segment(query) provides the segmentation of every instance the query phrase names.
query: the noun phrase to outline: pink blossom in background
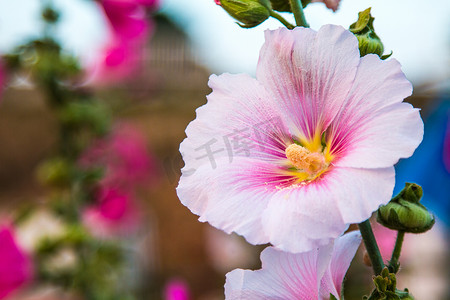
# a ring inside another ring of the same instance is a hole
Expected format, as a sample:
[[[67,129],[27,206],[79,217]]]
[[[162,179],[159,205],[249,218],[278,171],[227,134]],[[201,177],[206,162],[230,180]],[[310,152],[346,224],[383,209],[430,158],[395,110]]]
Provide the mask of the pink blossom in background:
[[[97,204],[86,209],[83,214],[83,222],[90,230],[94,235],[106,237],[122,235],[135,231],[139,225],[141,217],[130,194],[115,188],[107,188],[107,187],[100,190],[98,194]]]
[[[184,280],[178,279],[171,279],[166,285],[164,291],[164,299],[167,300],[187,300],[191,299],[190,296],[189,288],[187,284]]]
[[[89,80],[98,84],[108,84],[113,82],[117,82],[136,73],[139,65],[141,56],[143,49],[141,45],[129,45],[118,40],[114,40],[103,48],[102,51],[97,54],[94,65],[91,66],[89,72]]]
[[[340,26],[326,25],[317,32],[309,28],[281,29],[266,32],[266,40],[261,50],[255,79],[245,74],[210,76],[209,85],[212,89],[207,104],[197,109],[197,117],[186,128],[187,137],[179,146],[185,163],[177,190],[180,199],[199,219],[227,232],[237,232],[253,244],[271,243],[282,251],[303,252],[327,244],[342,234],[351,223],[359,223],[369,218],[374,210],[391,199],[395,180],[394,164],[401,158],[410,157],[423,137],[423,124],[418,110],[402,100],[411,94],[412,86],[401,70],[400,64],[394,59],[383,61],[376,55],[360,56],[356,37]]]
[[[384,227],[376,222],[371,222],[372,224],[373,232],[375,237],[382,257],[384,262],[385,262],[391,259],[392,252],[394,248],[397,235],[397,231],[391,230],[385,227]]]
[[[261,253],[262,268],[256,271],[236,269],[226,275],[225,296],[226,300],[251,299],[316,300],[328,300],[332,293],[337,299],[341,299],[343,279],[361,242],[360,233],[356,231],[345,234],[333,243],[304,253],[294,254],[281,251],[269,246]]]
[[[105,12],[105,14],[112,28],[112,31],[116,38],[128,42],[139,40],[145,38],[150,28],[150,22],[147,18],[145,12],[144,7],[136,1],[105,0],[104,0],[100,2]]]
[[[317,2],[323,2],[326,6],[327,8],[331,9],[335,12],[336,12],[339,6],[340,2],[340,0],[312,0],[312,3]]]
[[[0,299],[4,298],[12,292],[16,290],[32,279],[32,267],[30,258],[20,249],[15,240],[13,229],[8,226],[1,226],[0,229]]]
[[[155,177],[156,169],[155,161],[147,149],[145,137],[139,130],[129,125],[121,124],[114,127],[110,135],[104,139],[98,141],[83,154],[79,164],[84,167],[105,167],[105,175],[102,181],[102,185],[107,186],[117,186],[129,189],[139,184],[147,184]]]
[[[146,9],[155,9],[159,1],[151,0],[102,0],[100,3],[110,26],[110,39],[96,56],[93,64],[88,67],[89,80],[98,84],[108,84],[122,80],[132,75],[137,71],[142,58],[144,47],[153,29],[153,23],[147,14]]]

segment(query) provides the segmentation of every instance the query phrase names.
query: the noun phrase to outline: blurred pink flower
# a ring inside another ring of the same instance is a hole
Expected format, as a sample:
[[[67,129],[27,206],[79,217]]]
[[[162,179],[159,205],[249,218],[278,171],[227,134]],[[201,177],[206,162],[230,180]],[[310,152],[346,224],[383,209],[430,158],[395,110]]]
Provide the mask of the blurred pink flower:
[[[104,47],[102,51],[98,53],[98,54],[94,61],[94,65],[91,66],[89,72],[89,80],[98,84],[107,84],[117,82],[134,74],[138,69],[143,48],[139,45],[130,45],[119,40],[114,40]]]
[[[100,2],[110,26],[111,37],[103,49],[96,57],[93,65],[89,67],[89,80],[99,84],[106,84],[119,81],[126,78],[135,73],[138,68],[146,42],[153,28],[153,23],[146,13],[146,7],[152,9],[156,8],[158,1],[152,0],[102,0]]]
[[[164,299],[167,300],[189,300],[190,298],[189,288],[187,284],[184,280],[176,279],[172,279],[166,284],[164,294]]]
[[[138,1],[108,0],[102,0],[101,4],[113,30],[115,37],[125,42],[129,42],[145,38],[148,33],[150,25],[149,20],[147,20],[144,8]]]
[[[261,50],[255,80],[246,74],[210,76],[209,86],[213,89],[206,105],[197,109],[197,118],[189,124],[186,130],[187,137],[179,146],[185,163],[177,190],[180,199],[199,219],[227,232],[236,232],[254,244],[270,243],[282,250],[292,252],[304,252],[328,243],[343,233],[349,224],[361,222],[369,218],[374,210],[391,199],[395,181],[394,164],[401,158],[410,157],[423,138],[423,125],[419,111],[402,100],[411,94],[412,86],[401,70],[400,64],[394,59],[383,61],[376,55],[360,56],[356,37],[340,26],[325,25],[317,32],[308,28],[297,27],[291,31],[285,28],[266,32],[266,40]]]
[[[147,150],[145,138],[139,130],[129,125],[120,124],[114,128],[110,136],[98,141],[83,154],[80,161],[81,166],[86,167],[105,167],[105,175],[102,181],[102,186],[115,186],[129,189],[137,184],[146,183],[152,179],[156,172],[155,161]]]
[[[30,259],[17,244],[14,237],[12,228],[8,226],[1,226],[0,229],[0,299],[4,298],[9,294],[28,282],[32,280],[32,265]]]
[[[83,214],[83,221],[87,228],[96,236],[107,237],[123,235],[133,232],[137,229],[141,218],[139,213],[131,196],[126,192],[113,188],[102,188],[98,193],[97,204],[86,209]]]
[[[333,243],[304,253],[294,254],[281,251],[271,247],[266,248],[261,254],[262,269],[256,271],[236,269],[226,275],[225,296],[227,300],[250,299],[281,299],[292,300],[296,299],[309,300],[328,300],[332,293],[337,299],[341,299],[343,279],[361,242],[361,238],[358,230],[346,234],[339,238]]]
[[[337,11],[338,7],[340,3],[340,0],[312,0],[312,3],[317,2],[323,2],[326,6],[328,8],[333,10],[334,12]]]
[[[397,235],[397,231],[391,230],[383,226],[376,222],[372,222],[371,221],[374,234],[380,251],[382,257],[385,262],[389,260],[390,260],[392,252],[393,251]]]

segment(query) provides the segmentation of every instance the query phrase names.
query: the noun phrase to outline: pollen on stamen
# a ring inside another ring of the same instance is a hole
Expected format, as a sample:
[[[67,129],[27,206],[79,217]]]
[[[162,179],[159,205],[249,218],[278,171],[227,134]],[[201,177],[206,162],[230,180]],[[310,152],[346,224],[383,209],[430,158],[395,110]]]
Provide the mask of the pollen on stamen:
[[[285,149],[285,154],[288,160],[297,168],[302,170],[311,175],[317,174],[326,168],[325,160],[323,154],[315,152],[311,152],[306,148],[296,144],[291,144]]]

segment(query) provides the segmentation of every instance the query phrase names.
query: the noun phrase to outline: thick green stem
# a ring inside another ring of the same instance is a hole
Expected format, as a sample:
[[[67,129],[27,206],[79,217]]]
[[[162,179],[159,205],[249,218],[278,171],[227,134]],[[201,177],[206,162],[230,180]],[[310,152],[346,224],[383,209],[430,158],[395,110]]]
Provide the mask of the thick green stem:
[[[274,11],[271,11],[270,15],[278,20],[289,29],[293,29],[295,26],[290,23],[279,14]]]
[[[403,231],[398,231],[395,245],[394,250],[393,250],[391,259],[389,262],[389,268],[393,273],[397,273],[399,268],[399,259],[404,238],[405,232]]]
[[[371,261],[372,265],[375,275],[380,275],[384,267],[383,259],[382,258],[371,227],[370,221],[366,220],[358,225],[368,254]]]
[[[303,7],[300,0],[290,0],[290,4],[292,12],[293,12],[297,27],[298,26],[309,27],[309,25],[306,20],[304,15],[303,8]]]

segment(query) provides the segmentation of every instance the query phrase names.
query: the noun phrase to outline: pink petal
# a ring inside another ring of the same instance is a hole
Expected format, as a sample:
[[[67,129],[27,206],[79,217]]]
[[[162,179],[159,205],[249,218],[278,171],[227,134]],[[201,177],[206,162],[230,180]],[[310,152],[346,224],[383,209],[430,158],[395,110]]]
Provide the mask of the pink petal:
[[[185,169],[194,169],[204,164],[208,164],[215,170],[214,162],[206,156],[208,147],[213,153],[212,159],[226,158],[231,159],[236,156],[253,157],[262,156],[268,158],[268,152],[275,152],[284,158],[284,147],[282,151],[268,141],[278,139],[270,134],[273,132],[282,137],[284,131],[281,116],[274,101],[259,82],[245,74],[232,75],[227,73],[219,76],[211,75],[209,85],[214,91],[208,96],[208,104],[197,109],[197,118],[189,124],[186,130],[187,138],[180,144],[180,151],[186,164]],[[234,138],[239,138],[242,144],[240,149],[235,149]]]
[[[186,173],[186,169],[183,169],[184,174],[181,178],[177,189],[177,193],[182,203],[188,207],[193,213],[200,216],[199,221],[208,222],[212,225],[223,230],[228,233],[235,232],[244,236],[250,243],[257,244],[268,243],[267,237],[264,233],[261,222],[261,214],[267,205],[270,194],[264,193],[264,190],[241,189],[236,185],[235,178],[239,170],[242,163],[239,159],[230,164],[227,157],[217,160],[217,170],[212,170],[209,165],[204,165],[199,167],[191,174]]]
[[[359,223],[369,218],[374,210],[376,210],[380,205],[385,204],[390,201],[395,183],[395,171],[393,167],[380,169],[367,169],[345,168],[337,167],[324,176],[323,183],[329,191],[327,195],[331,201],[335,202],[344,222],[348,224],[353,223]],[[325,214],[317,217],[322,218],[326,218]]]
[[[227,300],[250,299],[305,300],[317,300],[320,281],[331,259],[332,247],[332,243],[322,248],[313,250],[305,253],[293,254],[277,250],[271,247],[266,248],[261,254],[262,269],[255,271],[237,269],[231,272],[226,275],[225,294]]]
[[[281,107],[283,112],[282,116],[287,119],[288,125],[294,135],[301,137],[313,137],[316,132],[325,129],[334,117],[345,100],[346,96],[352,85],[359,59],[358,41],[350,32],[339,26],[325,25],[317,32],[311,29],[298,27],[293,30],[281,29],[273,31],[266,31],[266,41],[261,50],[257,71],[257,78],[273,95],[277,102],[277,106]]]
[[[322,278],[320,288],[320,293],[323,299],[328,299],[331,292],[336,298],[341,299],[341,292],[343,280],[346,273],[355,254],[361,243],[361,235],[359,231],[354,231],[344,235],[336,240],[330,264],[325,274]]]
[[[380,168],[392,166],[401,158],[409,157],[420,143],[423,135],[423,123],[417,109],[413,109],[410,104],[402,103],[403,99],[411,94],[412,86],[400,69],[400,65],[396,60],[382,61],[375,55],[368,55],[362,58],[356,75],[354,84],[348,95],[347,100],[330,126],[327,133],[331,139],[331,151],[342,158],[334,164],[341,166],[372,168]]]
[[[282,250],[295,253],[309,250],[331,242],[335,238],[343,233],[347,227],[342,218],[334,194],[336,193],[335,189],[341,189],[341,186],[332,186],[325,182],[314,182],[299,188],[286,189],[276,192],[272,197],[262,217],[265,231],[273,245]]]
[[[17,244],[13,235],[12,229],[7,226],[0,227],[0,299],[2,299],[12,292],[16,290],[26,283],[30,281],[32,277],[32,268],[30,259]]]

